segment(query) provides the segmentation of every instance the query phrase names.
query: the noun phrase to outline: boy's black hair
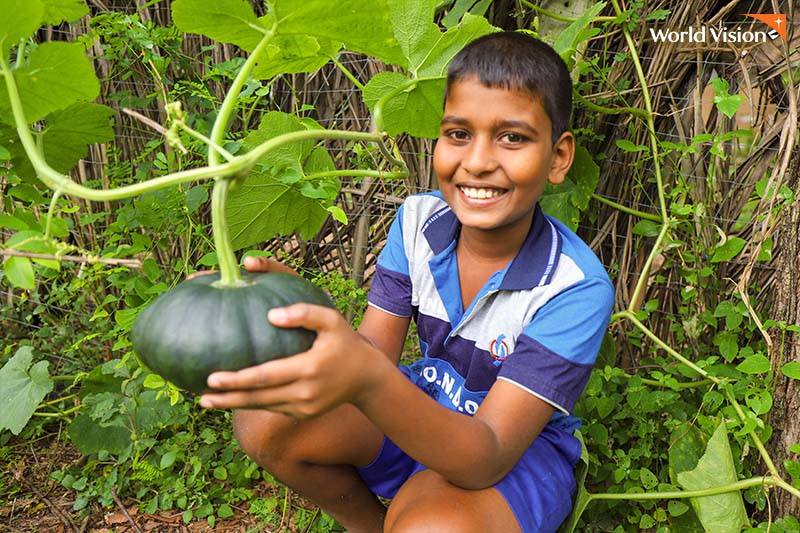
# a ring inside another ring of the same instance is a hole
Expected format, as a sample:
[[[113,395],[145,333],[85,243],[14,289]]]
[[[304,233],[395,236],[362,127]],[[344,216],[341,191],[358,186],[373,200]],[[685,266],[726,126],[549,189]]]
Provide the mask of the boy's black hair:
[[[554,144],[562,134],[568,130],[572,107],[572,81],[566,64],[551,46],[525,33],[504,31],[483,36],[466,45],[453,59],[448,69],[445,99],[454,83],[475,77],[486,87],[526,91],[539,100],[552,123],[552,139]]]

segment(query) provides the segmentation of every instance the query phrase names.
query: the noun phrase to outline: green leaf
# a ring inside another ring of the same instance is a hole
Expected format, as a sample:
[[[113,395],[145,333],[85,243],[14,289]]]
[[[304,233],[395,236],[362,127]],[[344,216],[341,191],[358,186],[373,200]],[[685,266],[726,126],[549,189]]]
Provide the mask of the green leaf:
[[[653,472],[648,469],[643,467],[639,472],[640,480],[645,489],[654,489],[658,484],[658,478]]]
[[[0,228],[8,229],[16,231],[25,230],[29,230],[29,225],[25,221],[20,219],[15,216],[7,214],[0,214]],[[5,243],[5,247],[8,247],[7,243]]]
[[[447,28],[455,26],[464,14],[471,10],[471,9],[476,2],[476,0],[456,0],[452,7],[450,7],[446,15],[442,19],[442,24]],[[472,11],[472,14],[480,16],[484,14],[485,10],[483,4],[489,4],[485,0],[481,0]]]
[[[693,424],[685,423],[674,430],[671,435],[671,440],[672,444],[669,449],[669,466],[670,478],[673,483],[677,483],[677,474],[695,469],[706,447],[706,442],[705,435]]]
[[[637,145],[630,141],[626,139],[617,139],[615,142],[617,147],[626,152],[634,152],[649,151],[648,147],[644,145]]]
[[[341,43],[329,39],[304,35],[284,36],[279,35],[273,38],[260,56],[252,75],[257,79],[269,79],[279,74],[290,74],[316,71],[323,66],[337,54],[341,47]]]
[[[42,0],[44,11],[43,23],[51,25],[57,25],[63,22],[74,22],[90,12],[84,0]]]
[[[33,290],[35,287],[35,278],[31,260],[25,257],[10,256],[5,259],[3,263],[3,272],[10,283],[15,287],[27,290]]]
[[[570,65],[574,63],[572,59],[572,55],[579,45],[584,41],[597,34],[599,31],[586,31],[592,23],[594,18],[603,10],[606,4],[605,2],[598,2],[585,11],[572,23],[560,33],[553,45],[554,50]]]
[[[82,44],[63,42],[46,42],[32,49],[27,59],[27,63],[14,72],[14,76],[22,102],[26,120],[30,123],[43,119],[52,112],[64,109],[79,101],[91,101],[99,95],[100,86],[93,67]],[[7,92],[3,90],[0,94],[0,116],[6,123],[13,124]]]
[[[203,35],[220,42],[234,44],[247,51],[252,52],[267,32],[267,27],[256,15],[249,2],[242,0],[175,0],[172,5],[172,15],[174,23],[181,31]]]
[[[6,56],[10,49],[22,39],[27,39],[42,25],[44,14],[44,8],[40,0],[29,0],[25,1],[15,0],[0,0],[0,10],[3,14],[0,18],[0,54]],[[5,90],[0,90],[0,93],[5,93]]]
[[[115,135],[111,119],[114,115],[114,110],[104,105],[85,102],[78,102],[61,111],[57,111],[49,115],[46,120],[46,128],[42,134],[41,141],[44,151],[44,155],[49,165],[59,172],[66,173],[77,164],[79,160],[87,157],[89,144],[105,142],[113,139]]]
[[[781,368],[781,372],[786,376],[790,378],[800,380],[800,362],[788,362]]]
[[[344,210],[339,207],[335,205],[328,207],[328,212],[339,222],[343,224],[347,224],[348,220],[347,216]]]
[[[570,533],[574,532],[580,519],[585,509],[591,500],[590,495],[586,489],[585,485],[589,464],[589,456],[584,439],[580,431],[575,431],[574,435],[581,443],[582,452],[579,460],[575,468],[575,478],[577,486],[577,491],[573,503],[572,511],[559,528],[557,533]]]
[[[227,213],[232,242],[235,249],[249,247],[279,235],[286,235],[296,231],[304,238],[310,238],[317,232],[328,215],[328,210],[339,190],[340,182],[335,178],[319,178],[313,181],[303,180],[306,175],[323,173],[334,169],[333,162],[323,147],[316,147],[312,139],[279,147],[262,158],[244,182],[229,194]],[[272,112],[265,115],[260,126],[243,140],[243,147],[248,150],[272,138],[291,132],[317,128],[315,123],[304,122],[292,115],[278,112]]]
[[[733,95],[729,94],[729,85],[728,81],[722,78],[716,77],[710,83],[715,94],[713,101],[721,113],[729,118],[733,117],[745,99],[742,95],[736,94]]]
[[[679,484],[686,490],[700,490],[735,483],[738,479],[734,462],[723,421],[718,426],[708,443],[705,453],[700,459],[695,469],[676,474]],[[742,497],[739,490],[727,493],[690,499],[699,519],[707,530],[720,533],[739,532],[742,526],[749,524]]]
[[[362,0],[340,0],[328,2],[310,2],[306,0],[273,0],[274,20],[278,20],[277,35],[310,35],[327,38],[344,44],[349,50],[366,54],[376,58],[388,64],[406,66],[406,60],[394,36],[390,19],[390,13],[386,0],[372,0],[367,4]]]
[[[393,34],[398,43],[407,61],[406,65],[413,77],[417,77],[418,69],[441,37],[441,33],[438,27],[433,21],[437,0],[387,0],[388,3]]]
[[[668,510],[671,516],[675,517],[680,516],[684,514],[689,510],[689,506],[679,500],[670,500],[668,503]]]
[[[741,106],[745,99],[742,95],[736,94],[735,95],[721,96],[716,96],[713,100],[717,107],[726,117],[731,118],[733,117]]]
[[[209,200],[208,190],[202,185],[194,185],[185,194],[185,200],[188,213],[193,214],[204,204]]]
[[[407,87],[387,102],[383,109],[384,128],[389,135],[407,133],[413,136],[437,139],[443,110],[443,102],[445,82],[444,78],[421,80],[414,82],[404,75],[396,72],[382,72],[373,77],[366,86],[362,94],[364,101],[374,114],[376,104],[391,92]]]
[[[437,30],[438,35],[434,46],[428,50],[422,49],[423,54],[419,54],[421,60],[415,71],[419,77],[445,76],[450,63],[454,57],[465,45],[481,36],[498,31],[499,29],[491,26],[485,18],[466,14],[459,25],[448,30],[443,35]]]
[[[221,504],[217,510],[217,515],[221,518],[230,518],[234,516],[234,512],[230,505],[226,504]]]
[[[771,367],[770,360],[762,354],[757,353],[748,357],[735,368],[740,371],[747,374],[754,374],[765,373],[769,371]]]
[[[724,243],[717,247],[711,259],[713,263],[728,261],[738,255],[747,243],[747,241],[738,237],[732,237],[727,239]]]
[[[53,388],[53,382],[48,373],[48,361],[42,361],[32,364],[33,356],[33,349],[27,345],[18,349],[15,354],[0,370],[0,405],[5,406],[0,412],[0,430],[8,429],[17,436],[25,426],[38,406],[44,398]]]
[[[591,155],[585,147],[577,145],[573,163],[563,183],[556,185],[548,184],[543,195],[540,199],[540,204],[545,213],[557,218],[572,229],[577,229],[582,212],[586,210],[599,181],[600,168],[594,161]]]
[[[84,412],[78,415],[70,424],[67,429],[67,433],[71,441],[82,454],[89,455],[103,451],[115,454],[125,454],[132,446],[131,431],[117,422],[110,425],[103,425],[92,419],[90,415]]]
[[[738,335],[730,331],[723,331],[718,331],[713,340],[714,344],[718,346],[720,353],[726,361],[731,362],[737,355],[739,351],[738,339]]]
[[[637,222],[633,227],[632,232],[637,235],[641,235],[647,237],[655,237],[659,235],[661,231],[662,227],[661,223],[646,219],[642,219]]]
[[[159,469],[164,470],[170,468],[175,462],[177,458],[177,451],[171,450],[165,453],[161,458],[159,464]]]

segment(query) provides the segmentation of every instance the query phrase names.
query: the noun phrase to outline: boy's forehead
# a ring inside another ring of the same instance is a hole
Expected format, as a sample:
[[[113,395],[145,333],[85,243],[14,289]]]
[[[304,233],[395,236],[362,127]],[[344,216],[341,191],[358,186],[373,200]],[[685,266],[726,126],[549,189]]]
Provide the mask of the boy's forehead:
[[[454,82],[446,88],[444,102],[446,107],[448,100],[454,91],[474,91],[475,83],[486,89],[500,91],[497,96],[498,99],[503,99],[503,92],[516,97],[522,97],[533,107],[539,108],[547,114],[544,105],[544,100],[539,94],[518,83],[514,84],[510,79],[508,84],[502,85],[487,84],[481,80],[477,76],[461,79]],[[488,101],[487,105],[494,102]]]

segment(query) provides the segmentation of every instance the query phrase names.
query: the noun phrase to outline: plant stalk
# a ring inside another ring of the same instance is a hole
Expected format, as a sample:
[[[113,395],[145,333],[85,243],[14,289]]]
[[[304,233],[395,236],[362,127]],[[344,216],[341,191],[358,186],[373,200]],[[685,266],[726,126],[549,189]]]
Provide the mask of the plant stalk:
[[[226,216],[227,196],[230,188],[231,182],[228,176],[217,176],[213,188],[211,202],[211,214],[212,232],[219,265],[220,279],[217,285],[221,287],[240,285],[242,282],[236,257],[230,239]],[[244,63],[227,92],[216,118],[211,132],[208,159],[209,166],[213,167],[218,165],[221,154],[215,147],[222,145],[228,125],[236,107],[236,102],[242,89],[254,67],[260,54],[274,34],[274,28],[266,33]]]
[[[793,487],[781,479],[770,476],[762,476],[739,481],[725,485],[690,491],[672,491],[637,493],[588,493],[589,500],[642,500],[665,499],[696,498],[717,495],[745,489],[756,486],[778,486],[787,490],[800,498],[800,490]]]

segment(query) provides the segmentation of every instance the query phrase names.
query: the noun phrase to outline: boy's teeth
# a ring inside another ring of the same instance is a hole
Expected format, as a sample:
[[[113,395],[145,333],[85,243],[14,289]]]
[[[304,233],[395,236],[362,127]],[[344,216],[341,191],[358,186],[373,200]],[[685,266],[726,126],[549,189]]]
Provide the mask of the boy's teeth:
[[[498,196],[502,194],[500,190],[496,189],[477,188],[471,187],[461,187],[461,189],[468,198],[475,199],[482,199],[493,198]]]

